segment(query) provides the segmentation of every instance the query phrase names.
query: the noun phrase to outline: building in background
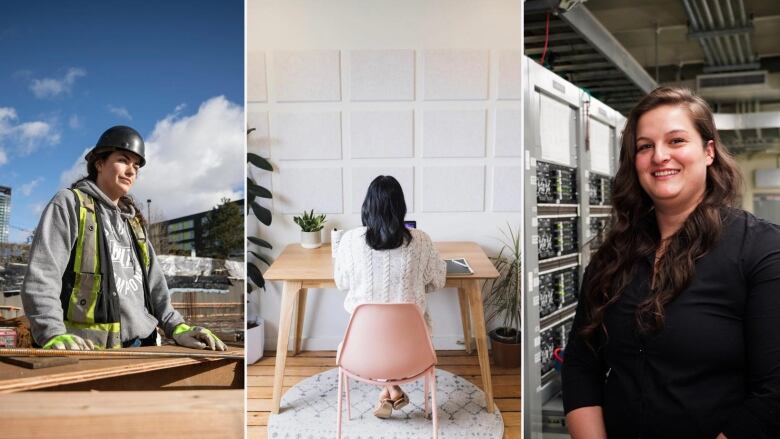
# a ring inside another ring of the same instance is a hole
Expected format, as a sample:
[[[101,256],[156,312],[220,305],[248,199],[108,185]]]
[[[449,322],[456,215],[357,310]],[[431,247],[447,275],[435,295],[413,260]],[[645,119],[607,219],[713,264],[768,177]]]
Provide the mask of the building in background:
[[[205,211],[165,221],[154,223],[149,226],[149,231],[153,244],[158,254],[179,254],[190,255],[194,251],[197,255],[205,246],[204,238],[206,231],[206,224],[210,210]],[[230,252],[231,257],[243,259],[243,241],[241,246]],[[229,202],[239,207],[243,219],[244,211],[244,199]],[[243,235],[243,228],[240,233]]]
[[[0,244],[8,242],[9,236],[10,220],[11,198],[11,187],[0,186]]]

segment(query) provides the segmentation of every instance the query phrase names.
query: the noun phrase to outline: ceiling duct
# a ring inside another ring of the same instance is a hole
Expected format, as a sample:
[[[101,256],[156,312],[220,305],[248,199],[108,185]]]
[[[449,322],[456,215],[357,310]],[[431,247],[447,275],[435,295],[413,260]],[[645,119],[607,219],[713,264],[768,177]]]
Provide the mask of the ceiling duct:
[[[751,86],[768,87],[768,71],[752,71],[750,72],[740,72],[716,74],[706,74],[697,76],[697,89],[699,92],[706,91],[713,88],[738,87]]]

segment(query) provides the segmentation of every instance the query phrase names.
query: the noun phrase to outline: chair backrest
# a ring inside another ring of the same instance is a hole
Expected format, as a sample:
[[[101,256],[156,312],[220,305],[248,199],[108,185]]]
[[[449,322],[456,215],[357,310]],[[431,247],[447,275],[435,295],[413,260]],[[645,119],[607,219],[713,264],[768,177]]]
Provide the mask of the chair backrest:
[[[355,375],[369,379],[401,379],[414,377],[436,364],[436,356],[421,309],[415,303],[395,303],[391,304],[361,304],[355,308],[346,331],[337,362],[340,367]]]

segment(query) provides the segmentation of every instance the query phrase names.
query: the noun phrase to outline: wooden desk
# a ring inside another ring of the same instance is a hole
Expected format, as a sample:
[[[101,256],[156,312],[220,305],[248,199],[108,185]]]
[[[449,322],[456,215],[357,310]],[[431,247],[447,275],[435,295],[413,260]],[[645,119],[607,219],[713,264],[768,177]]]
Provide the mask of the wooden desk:
[[[288,346],[289,332],[294,319],[294,339],[293,354],[300,352],[301,342],[301,334],[305,312],[307,288],[335,288],[333,277],[333,264],[330,244],[312,250],[304,249],[298,244],[289,244],[263,276],[267,280],[284,282],[281,303],[271,413],[278,413],[282,394],[282,386]],[[474,275],[466,276],[448,277],[445,288],[457,288],[466,352],[471,352],[471,322],[477,347],[483,386],[485,391],[487,410],[493,413],[494,407],[486,332],[480,285],[479,281],[496,278],[499,274],[484,252],[475,242],[440,242],[434,244],[443,259],[465,257],[474,271]]]
[[[152,358],[81,358],[78,363],[41,369],[28,369],[0,361],[0,394],[40,389],[61,391],[82,390],[154,390],[167,389],[192,390],[243,389],[244,385],[243,361],[231,359],[177,358]],[[176,352],[193,352],[188,348],[170,345],[161,346],[134,348],[143,351]],[[243,348],[228,347],[230,352],[243,353]]]

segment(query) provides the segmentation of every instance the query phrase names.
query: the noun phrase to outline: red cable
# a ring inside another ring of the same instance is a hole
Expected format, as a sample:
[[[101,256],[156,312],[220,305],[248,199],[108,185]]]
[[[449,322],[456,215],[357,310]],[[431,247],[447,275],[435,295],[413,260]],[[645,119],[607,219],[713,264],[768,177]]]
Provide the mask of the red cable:
[[[545,59],[548,46],[549,36],[549,35],[550,13],[548,12],[546,16],[545,37],[544,46],[541,58],[541,65],[544,65],[544,61]]]

